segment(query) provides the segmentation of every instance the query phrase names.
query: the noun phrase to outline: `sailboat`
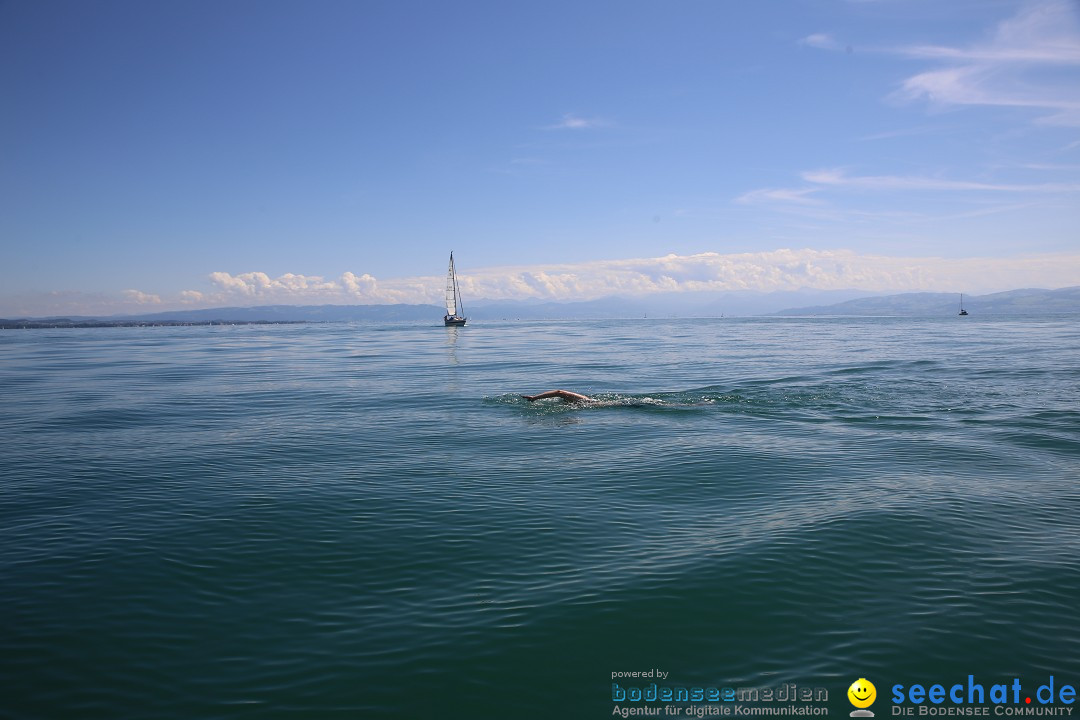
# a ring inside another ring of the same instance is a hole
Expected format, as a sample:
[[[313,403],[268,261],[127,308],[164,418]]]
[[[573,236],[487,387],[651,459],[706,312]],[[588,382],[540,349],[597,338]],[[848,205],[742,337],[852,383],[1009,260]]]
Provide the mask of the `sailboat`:
[[[960,303],[959,316],[966,316],[969,314],[963,307],[963,296],[961,292],[960,299]]]
[[[463,310],[461,303],[460,293],[455,272],[453,253],[451,252],[450,256],[447,279],[446,292],[446,314],[444,317],[444,324],[447,326],[465,326],[467,318],[462,314]]]

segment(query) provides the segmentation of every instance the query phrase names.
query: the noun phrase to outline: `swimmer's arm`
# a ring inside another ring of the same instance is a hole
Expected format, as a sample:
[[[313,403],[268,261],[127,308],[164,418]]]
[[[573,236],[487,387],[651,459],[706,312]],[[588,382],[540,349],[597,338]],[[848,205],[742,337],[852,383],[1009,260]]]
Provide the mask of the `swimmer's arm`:
[[[591,402],[593,400],[587,396],[573,392],[560,389],[547,391],[533,396],[522,395],[523,398],[531,402],[537,400],[555,397],[570,402]]]

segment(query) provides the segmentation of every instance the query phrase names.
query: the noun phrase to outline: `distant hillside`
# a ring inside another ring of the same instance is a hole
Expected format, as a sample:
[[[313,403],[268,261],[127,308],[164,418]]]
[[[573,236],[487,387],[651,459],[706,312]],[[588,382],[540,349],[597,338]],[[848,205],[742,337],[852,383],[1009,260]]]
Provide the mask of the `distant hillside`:
[[[240,325],[300,324],[305,321],[290,321],[240,320],[218,321],[116,319],[112,320],[102,320],[83,318],[54,317],[38,319],[0,319],[0,329],[58,329],[91,328],[147,327],[162,326],[202,326],[219,324]]]
[[[867,296],[868,292],[853,290],[825,291],[805,289],[779,292],[736,291],[718,292],[712,291],[659,293],[631,298],[607,297],[589,301],[559,302],[531,300],[523,301],[496,301],[480,299],[466,304],[466,314],[472,319],[596,319],[619,318],[682,318],[759,315],[773,312],[795,305],[828,300],[837,301]]]
[[[842,300],[865,296],[866,292],[853,290],[833,291],[798,290],[768,293],[746,291],[661,293],[635,298],[608,297],[589,301],[561,302],[535,300],[511,301],[477,299],[465,303],[465,314],[473,321],[512,319],[573,319],[707,317],[765,314],[798,304]],[[418,304],[387,305],[276,305],[182,310],[132,315],[43,317],[0,320],[0,326],[11,327],[46,326],[112,326],[151,323],[158,324],[285,322],[424,321],[439,324],[445,310],[441,306]]]
[[[958,311],[959,293],[911,293],[876,297],[857,290],[829,291],[801,290],[769,293],[742,291],[731,292],[665,293],[633,298],[611,297],[579,302],[509,301],[477,300],[464,306],[469,321],[565,319],[732,317],[771,314],[787,316],[824,315],[916,316],[951,315]],[[26,318],[0,321],[0,327],[17,328],[44,327],[111,327],[127,325],[166,324],[335,322],[426,322],[439,325],[445,309],[435,305],[397,304],[393,305],[282,305],[184,310],[137,315]],[[1026,289],[964,298],[965,306],[973,316],[986,315],[1080,313],[1080,286],[1056,290]],[[792,307],[796,304],[823,300],[844,300],[833,304]]]
[[[29,320],[36,322],[60,321],[67,324],[87,325],[92,324],[161,323],[182,324],[186,323],[330,322],[353,321],[365,320],[388,321],[440,319],[444,310],[437,306],[396,304],[391,305],[282,305],[247,307],[232,307],[185,310],[132,315],[94,316],[69,316],[62,318],[38,318],[0,321],[6,323],[25,322]]]
[[[786,316],[830,315],[891,316],[929,316],[958,314],[960,297],[958,293],[906,293],[894,295],[860,298],[830,305],[793,308],[783,310],[774,314]],[[983,315],[1051,314],[1080,312],[1080,285],[1056,290],[1034,289],[1023,289],[978,296],[964,295],[964,307],[972,316]]]
[[[443,309],[436,306],[408,304],[386,305],[316,305],[308,306],[286,305],[228,308],[168,312],[138,317],[153,320],[221,320],[225,321],[240,320],[330,322],[367,320],[419,320],[442,316]]]

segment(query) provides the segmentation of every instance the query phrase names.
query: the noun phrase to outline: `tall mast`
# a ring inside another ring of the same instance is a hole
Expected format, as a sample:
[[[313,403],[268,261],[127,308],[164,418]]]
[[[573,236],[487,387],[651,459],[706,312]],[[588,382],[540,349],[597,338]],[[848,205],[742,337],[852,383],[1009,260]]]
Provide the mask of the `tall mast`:
[[[458,282],[456,276],[456,271],[452,270],[455,295],[455,304],[459,315],[464,316],[464,312]]]
[[[451,251],[448,269],[445,303],[448,316],[458,315],[456,279],[454,267],[453,255]]]

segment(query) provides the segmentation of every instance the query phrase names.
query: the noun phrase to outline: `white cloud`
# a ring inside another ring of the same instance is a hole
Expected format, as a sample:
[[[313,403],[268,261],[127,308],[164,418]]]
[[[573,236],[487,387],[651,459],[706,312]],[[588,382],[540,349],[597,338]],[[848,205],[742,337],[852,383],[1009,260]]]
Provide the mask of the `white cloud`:
[[[1080,256],[1050,259],[977,259],[905,258],[863,255],[849,251],[793,250],[784,249],[769,252],[733,254],[703,253],[694,255],[598,262],[570,267],[544,268],[546,296],[562,299],[566,294],[578,300],[612,294],[639,294],[670,291],[735,290],[775,291],[803,288],[830,289],[861,288],[883,290],[924,290],[956,287],[962,275],[967,279],[960,285],[975,288],[981,277],[999,277],[1005,284],[1001,289],[1016,286],[1017,274],[1026,275],[1025,283],[1066,285],[1080,282]],[[504,276],[514,277],[514,272],[504,272]]]
[[[124,297],[131,302],[141,305],[156,304],[161,304],[162,300],[160,296],[155,294],[150,294],[134,289],[128,289],[123,292]]]
[[[801,39],[798,44],[819,49],[832,50],[838,50],[843,48],[831,35],[822,33],[812,34]]]
[[[802,173],[802,178],[808,182],[829,186],[842,186],[854,188],[875,190],[952,191],[981,191],[1023,193],[1080,193],[1080,183],[1048,183],[1026,184],[991,183],[920,176],[852,176],[840,169],[824,169]]]
[[[351,272],[344,272],[337,280],[327,280],[322,277],[290,273],[273,278],[262,272],[249,272],[235,275],[225,272],[210,273],[209,279],[216,288],[216,292],[201,295],[201,302],[254,301],[261,303],[303,303],[312,302],[385,303],[408,302],[412,294],[407,286],[401,288],[381,287],[375,277],[368,274],[357,275]]]
[[[923,45],[895,48],[890,51],[910,58],[945,61],[952,64],[907,78],[893,97],[905,101],[926,100],[937,105],[1019,107],[1050,111],[1036,119],[1042,125],[1080,126],[1080,76],[1068,70],[1080,66],[1080,35],[1077,6],[1066,0],[1052,0],[1030,4],[1016,16],[999,24],[992,38],[987,42],[969,47]]]
[[[573,113],[565,113],[560,121],[554,124],[547,126],[547,129],[560,130],[566,129],[573,130],[577,130],[604,127],[610,124],[606,121],[598,118],[585,118]]]
[[[821,203],[817,199],[810,197],[811,194],[817,192],[818,188],[785,189],[781,188],[766,188],[747,192],[736,198],[734,202],[741,204],[755,204],[772,202],[791,203],[806,205]]]
[[[288,273],[272,279],[264,272],[249,272],[234,276],[226,272],[215,272],[210,275],[210,281],[225,293],[254,298],[267,298],[282,294],[293,296],[316,296],[337,289],[336,283],[324,281],[321,277]]]

